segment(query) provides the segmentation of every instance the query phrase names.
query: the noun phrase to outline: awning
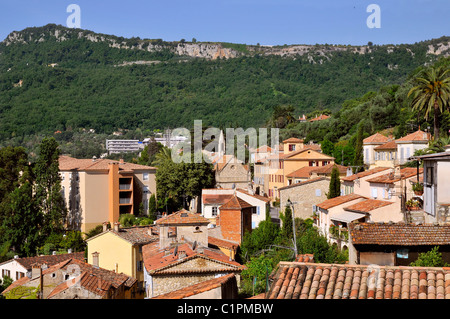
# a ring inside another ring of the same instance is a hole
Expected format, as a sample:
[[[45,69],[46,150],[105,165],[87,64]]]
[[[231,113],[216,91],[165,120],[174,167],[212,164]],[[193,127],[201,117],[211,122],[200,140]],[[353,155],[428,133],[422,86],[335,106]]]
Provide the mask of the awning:
[[[349,223],[355,220],[357,220],[365,217],[367,215],[363,214],[350,212],[344,212],[331,216],[330,217],[331,220]]]

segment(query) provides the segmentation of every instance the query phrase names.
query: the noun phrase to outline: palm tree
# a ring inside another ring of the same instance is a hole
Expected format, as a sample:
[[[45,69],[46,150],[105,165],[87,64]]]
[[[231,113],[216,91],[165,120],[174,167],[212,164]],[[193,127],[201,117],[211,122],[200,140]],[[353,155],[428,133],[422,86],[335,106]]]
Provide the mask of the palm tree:
[[[156,153],[155,158],[155,159],[152,163],[152,165],[157,166],[157,167],[168,161],[172,161],[172,158],[171,149],[167,147],[162,147],[158,153]]]
[[[439,114],[444,111],[444,108],[448,108],[450,96],[450,78],[448,74],[450,70],[448,67],[433,67],[423,70],[415,79],[417,85],[409,90],[408,97],[413,95],[412,105],[413,109],[416,109],[420,111],[425,110],[425,119],[427,120],[429,115],[433,110],[434,114],[434,138],[439,139]]]

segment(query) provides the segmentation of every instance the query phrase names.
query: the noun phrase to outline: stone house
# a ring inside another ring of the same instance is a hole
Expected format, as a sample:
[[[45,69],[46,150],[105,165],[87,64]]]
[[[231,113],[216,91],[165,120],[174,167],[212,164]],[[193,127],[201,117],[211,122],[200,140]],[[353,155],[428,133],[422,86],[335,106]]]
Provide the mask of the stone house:
[[[144,282],[146,293],[146,299],[169,293],[219,277],[231,274],[237,275],[237,281],[239,285],[239,274],[245,268],[218,249],[209,247],[208,242],[209,234],[208,230],[209,220],[199,215],[184,210],[164,217],[154,222],[159,229],[160,240],[143,246],[142,250],[144,262]]]
[[[84,252],[76,252],[78,253],[57,254],[36,256],[30,257],[23,257],[15,256],[14,259],[11,259],[4,262],[0,263],[0,269],[1,279],[5,276],[10,277],[14,281],[29,275],[30,273],[31,275],[32,265],[36,263],[44,264],[48,267],[52,266],[68,259],[76,259],[84,261]]]
[[[251,184],[251,172],[249,166],[240,161],[232,155],[225,155],[218,158],[213,164],[215,173],[216,187],[223,188],[242,188],[247,189]]]
[[[280,207],[283,211],[287,205],[287,201],[290,200],[293,204],[294,214],[295,218],[307,219],[312,217],[314,210],[314,206],[326,200],[329,187],[330,179],[325,177],[318,177],[280,188]]]
[[[137,280],[124,274],[120,274],[91,265],[77,259],[69,259],[49,267],[37,263],[32,265],[32,270],[29,276],[24,277],[14,282],[6,289],[1,293],[8,299],[26,299],[30,298],[45,299],[135,299],[137,295]]]
[[[151,299],[238,299],[238,290],[236,278],[235,274],[229,274],[201,282],[181,289],[157,296]]]

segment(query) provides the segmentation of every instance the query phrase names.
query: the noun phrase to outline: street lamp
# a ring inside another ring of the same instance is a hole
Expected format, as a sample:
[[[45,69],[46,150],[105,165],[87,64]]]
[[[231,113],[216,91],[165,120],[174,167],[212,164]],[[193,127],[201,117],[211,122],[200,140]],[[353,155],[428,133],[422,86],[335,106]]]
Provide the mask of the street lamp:
[[[296,241],[295,221],[294,209],[293,204],[289,198],[287,201],[287,203],[290,207],[291,205],[292,217],[293,235],[294,246],[295,258],[296,258],[298,254],[297,250]]]

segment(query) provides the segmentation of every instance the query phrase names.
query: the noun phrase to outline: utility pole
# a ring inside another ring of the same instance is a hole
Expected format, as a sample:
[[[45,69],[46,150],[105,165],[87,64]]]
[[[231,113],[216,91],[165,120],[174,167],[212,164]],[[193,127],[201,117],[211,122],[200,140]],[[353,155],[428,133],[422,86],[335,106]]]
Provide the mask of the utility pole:
[[[294,246],[295,258],[297,258],[298,253],[296,243],[296,238],[295,217],[293,204],[288,198],[287,202],[290,207],[291,205],[292,217],[293,235]]]

